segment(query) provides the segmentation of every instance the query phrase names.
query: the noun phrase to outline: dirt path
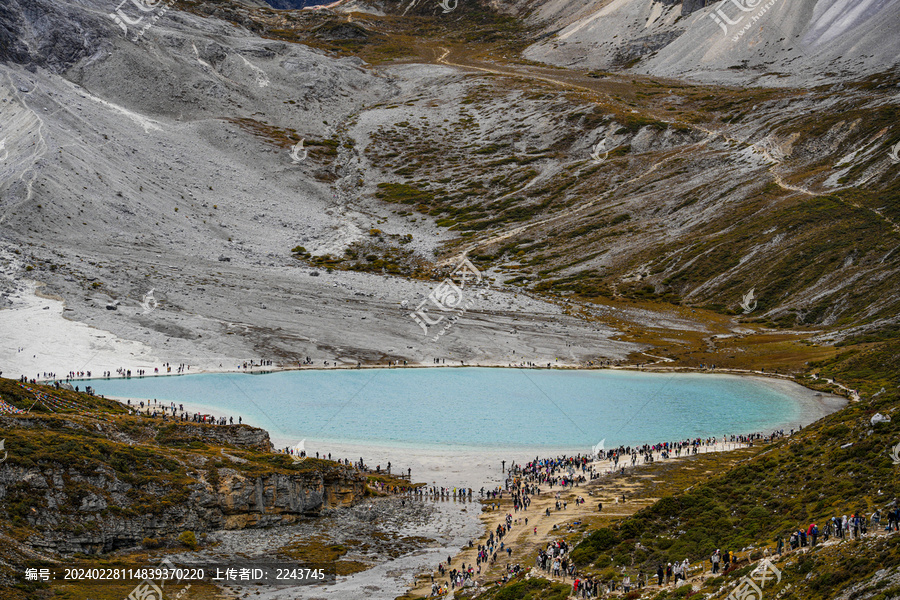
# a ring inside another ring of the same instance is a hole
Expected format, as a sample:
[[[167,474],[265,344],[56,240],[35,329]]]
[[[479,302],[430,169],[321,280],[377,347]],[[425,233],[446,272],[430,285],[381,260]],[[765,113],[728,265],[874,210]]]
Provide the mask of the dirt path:
[[[475,579],[482,583],[500,580],[507,564],[533,568],[537,551],[551,541],[570,537],[579,530],[567,526],[574,523],[606,521],[627,517],[657,501],[656,497],[629,498],[630,494],[642,484],[630,476],[641,475],[642,465],[625,468],[630,477],[622,478],[612,472],[612,461],[593,462],[595,472],[604,473],[598,479],[564,490],[558,487],[551,489],[546,485],[539,485],[542,494],[531,496],[532,502],[528,510],[514,512],[512,503],[505,492],[503,500],[482,501],[485,510],[478,516],[485,527],[485,533],[480,539],[472,541],[473,547],[463,549],[453,557],[449,567],[460,569],[464,563],[467,567],[476,563],[478,545],[485,544],[491,532],[511,513],[514,524],[504,538],[504,552],[497,551],[497,562],[492,565],[481,565],[482,573]],[[435,572],[419,575],[415,584],[407,595],[411,597],[426,597],[430,595],[432,576],[437,582],[446,583],[448,578]],[[743,445],[730,442],[707,448],[711,452],[726,451]],[[556,511],[556,492],[567,504],[566,508]],[[662,459],[659,454],[654,454],[654,463],[680,460],[674,457]],[[583,504],[575,504],[577,497],[586,500]],[[603,504],[603,511],[598,513],[598,501]],[[505,552],[506,545],[512,549],[511,556]],[[500,504],[496,510],[491,508],[493,504]],[[623,494],[626,498],[625,502],[620,502]],[[528,524],[523,521],[527,516]]]
[[[850,185],[833,188],[823,192],[817,192],[805,187],[795,186],[784,181],[783,176],[774,169],[783,163],[783,160],[771,154],[767,148],[758,144],[753,147],[760,151],[773,164],[769,167],[768,171],[776,184],[783,189],[812,197],[816,197],[830,195],[843,190],[860,187],[876,176],[877,172],[870,175],[865,179]],[[889,218],[881,213],[878,209],[866,207],[854,202],[844,199],[843,202],[860,210],[865,210],[873,212],[890,225],[896,233],[900,233],[900,226]]]
[[[450,62],[447,58],[452,51],[448,48],[440,47],[442,54],[436,59],[438,63],[500,75],[522,79],[542,81],[556,85],[580,90],[604,96],[609,103],[616,103],[610,94],[599,89],[586,86],[536,73],[528,72],[523,66],[522,72],[512,67],[501,68],[496,65],[492,68],[478,65],[485,64],[462,58],[455,58],[465,62]]]
[[[474,565],[477,557],[478,546],[486,543],[491,531],[495,531],[498,525],[504,522],[507,514],[513,514],[513,525],[503,539],[504,552],[497,550],[497,559],[494,565],[481,564],[482,574],[475,579],[482,582],[496,581],[502,577],[507,564],[519,564],[525,567],[533,566],[536,552],[550,541],[564,537],[568,532],[567,524],[584,521],[587,517],[621,518],[629,516],[638,510],[655,502],[656,498],[647,498],[632,502],[617,503],[613,493],[602,490],[610,484],[609,478],[603,478],[563,491],[558,487],[551,489],[541,485],[542,494],[533,496],[529,510],[514,512],[511,500],[505,496],[503,500],[484,501],[485,508],[480,517],[487,533],[482,538],[473,541],[473,547],[463,550],[453,557],[449,567],[460,569],[462,565]],[[415,596],[428,596],[431,592],[431,575],[436,581],[447,583],[447,576],[440,576],[436,570],[432,574],[421,575],[408,595]],[[615,494],[628,493],[635,485],[619,485],[615,487]],[[560,502],[566,501],[566,509],[556,511],[556,492],[560,492]],[[597,511],[597,502],[602,502],[604,507],[602,514]],[[575,498],[583,498],[586,503],[575,505]],[[512,550],[511,556],[504,551],[508,545]],[[500,504],[496,510],[490,508],[493,504]],[[550,515],[546,516],[546,508],[550,508]]]
[[[575,216],[599,205],[610,195],[620,188],[634,183],[649,176],[662,165],[697,147],[704,145],[709,140],[704,140],[671,154],[652,164],[639,174],[620,183],[605,192],[598,198],[559,212],[545,218],[512,228],[466,246],[464,250],[457,254],[444,260],[440,264],[449,264],[458,262],[461,258],[471,251],[506,240],[527,230],[546,225],[565,218]],[[522,191],[518,189],[515,193]]]
[[[22,110],[16,110],[12,116],[6,118],[5,129],[16,134],[19,139],[17,144],[5,137],[0,138],[0,151],[4,155],[3,162],[12,165],[9,169],[0,170],[0,180],[5,179],[11,180],[18,179],[25,188],[26,192],[25,198],[20,200],[14,205],[8,207],[0,217],[0,225],[9,213],[28,202],[33,197],[33,186],[37,176],[35,165],[48,153],[48,145],[44,134],[46,127],[44,119],[33,109],[29,107],[26,99],[35,89],[27,91],[17,86],[8,72],[6,76],[8,90],[0,90],[0,96],[16,101]],[[26,145],[21,138],[29,131],[33,131],[36,137],[27,155],[10,155],[10,148]],[[10,166],[4,163],[4,167]]]

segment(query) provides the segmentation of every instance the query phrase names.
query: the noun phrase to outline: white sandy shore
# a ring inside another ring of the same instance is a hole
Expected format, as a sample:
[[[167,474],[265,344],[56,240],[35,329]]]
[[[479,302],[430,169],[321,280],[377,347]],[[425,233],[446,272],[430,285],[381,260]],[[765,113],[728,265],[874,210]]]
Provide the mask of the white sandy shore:
[[[22,289],[9,298],[14,304],[13,308],[0,311],[0,370],[6,377],[17,378],[22,375],[37,379],[43,372],[53,372],[63,378],[68,371],[91,370],[95,376],[105,370],[114,371],[120,367],[132,369],[151,369],[161,362],[147,345],[119,338],[108,332],[63,317],[64,305],[62,301],[40,295],[34,282],[26,282]]]
[[[154,368],[159,368],[161,375],[166,374],[163,364],[167,362],[174,364],[184,363],[186,359],[164,356],[146,344],[121,338],[109,331],[66,318],[66,306],[60,299],[41,294],[38,283],[31,281],[19,281],[17,290],[7,298],[13,305],[0,311],[0,371],[8,377],[17,378],[22,375],[41,380],[44,373],[55,373],[57,378],[64,378],[68,372],[90,371],[95,378],[105,371],[115,372],[120,368],[134,372],[142,368],[152,375]],[[238,357],[219,354],[205,356],[199,351],[189,359],[192,373],[215,372],[246,372],[240,366],[244,361],[259,360],[259,357]],[[305,368],[355,368],[355,364],[322,360]],[[478,361],[478,366],[509,366],[512,362],[487,360]],[[140,309],[123,306],[107,313],[114,316],[118,313],[140,312]],[[578,366],[577,362],[553,359],[553,366]],[[435,367],[439,365],[422,361],[410,362],[407,366]],[[447,361],[439,366],[462,366],[461,360]],[[255,371],[278,370],[284,366],[256,367]],[[531,357],[524,360],[539,360]],[[475,366],[467,361],[466,366]]]
[[[99,377],[103,371],[115,372],[120,368],[136,372],[139,368],[148,371],[147,376],[154,376],[153,369],[160,368],[159,376],[177,374],[163,369],[166,360],[155,355],[154,350],[145,344],[120,338],[109,332],[65,318],[63,301],[42,295],[34,282],[25,282],[22,289],[10,297],[15,305],[0,312],[0,372],[13,379],[25,374],[28,378],[45,379],[42,373],[55,373],[57,379],[62,379],[70,371],[91,371],[93,378]],[[191,361],[189,374],[224,372],[260,372],[305,369],[350,369],[356,366],[333,362],[299,366],[257,366],[247,369],[240,366],[241,358],[198,358]],[[771,381],[792,379],[787,375],[755,370],[736,370],[716,369],[713,373],[751,376]],[[404,368],[426,368],[463,366],[459,361],[440,363],[409,362]],[[519,367],[515,362],[488,361],[466,362],[464,366],[492,367]],[[661,366],[652,363],[639,369],[649,372],[694,372],[690,369]],[[582,368],[580,364],[564,361],[552,361],[552,368]],[[855,392],[832,380],[834,386],[844,389],[854,399],[859,399]],[[613,365],[605,369],[636,369],[632,365],[621,366]],[[384,368],[386,364],[361,366],[363,368]],[[544,368],[546,361],[535,368]]]

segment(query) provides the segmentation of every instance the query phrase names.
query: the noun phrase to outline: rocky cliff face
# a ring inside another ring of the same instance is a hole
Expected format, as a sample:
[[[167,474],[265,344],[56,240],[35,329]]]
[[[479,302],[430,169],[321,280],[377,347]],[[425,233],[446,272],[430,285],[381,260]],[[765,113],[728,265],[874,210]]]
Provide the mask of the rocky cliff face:
[[[710,5],[714,3],[713,0],[683,0],[682,5],[682,15],[686,15],[690,14],[695,11]],[[677,3],[673,0],[672,3]]]
[[[364,489],[363,478],[326,477],[319,473],[301,477],[292,475],[274,474],[268,477],[248,478],[226,469],[222,481],[212,494],[200,492],[197,499],[200,505],[210,504],[213,509],[221,512],[222,518],[217,528],[233,529],[251,526],[268,526],[292,521],[299,515],[319,514],[323,509],[349,505],[362,496]]]
[[[171,424],[160,428],[158,422],[130,417],[96,420],[74,415],[0,419],[0,436],[13,451],[0,466],[0,505],[4,522],[20,529],[20,535],[31,548],[64,555],[101,553],[140,545],[146,539],[176,539],[183,531],[205,532],[287,524],[338,507],[351,505],[365,493],[365,478],[346,466],[313,458],[296,465],[285,456],[271,454],[268,432],[250,427],[220,427],[196,424]]]
[[[26,541],[33,548],[65,555],[75,553],[95,554],[140,545],[145,538],[173,538],[185,531],[208,532],[220,529],[238,529],[289,524],[305,516],[315,516],[330,508],[350,505],[364,494],[364,478],[346,473],[329,473],[315,472],[299,475],[275,473],[251,478],[227,467],[219,470],[220,481],[215,485],[200,480],[184,491],[186,497],[183,502],[168,502],[161,498],[159,507],[148,507],[148,514],[129,516],[120,514],[134,508],[128,499],[133,487],[105,468],[92,477],[57,467],[21,469],[14,466],[2,466],[0,470],[0,500],[5,500],[11,486],[27,493],[32,499],[41,498],[47,507],[26,517],[28,523],[39,531]],[[72,513],[63,510],[64,506],[80,495],[78,509]],[[166,491],[160,486],[159,491],[163,497]],[[95,490],[81,494],[86,489]]]

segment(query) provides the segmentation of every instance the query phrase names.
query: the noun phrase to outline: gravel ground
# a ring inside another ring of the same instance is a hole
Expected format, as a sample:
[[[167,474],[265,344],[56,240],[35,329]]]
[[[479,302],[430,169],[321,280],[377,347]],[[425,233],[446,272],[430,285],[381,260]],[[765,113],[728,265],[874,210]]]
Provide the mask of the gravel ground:
[[[380,498],[350,508],[333,510],[323,517],[294,526],[260,530],[222,531],[210,535],[206,541],[219,543],[211,550],[168,557],[177,565],[200,564],[225,564],[239,568],[243,561],[278,558],[273,550],[314,536],[327,544],[341,544],[363,550],[352,550],[340,559],[357,561],[370,565],[367,570],[348,576],[338,577],[337,581],[326,585],[285,587],[232,587],[231,591],[239,598],[252,597],[267,600],[337,598],[350,600],[395,597],[402,594],[412,583],[416,573],[431,571],[438,562],[456,554],[462,546],[481,535],[482,527],[477,518],[481,506],[477,503],[441,502]]]

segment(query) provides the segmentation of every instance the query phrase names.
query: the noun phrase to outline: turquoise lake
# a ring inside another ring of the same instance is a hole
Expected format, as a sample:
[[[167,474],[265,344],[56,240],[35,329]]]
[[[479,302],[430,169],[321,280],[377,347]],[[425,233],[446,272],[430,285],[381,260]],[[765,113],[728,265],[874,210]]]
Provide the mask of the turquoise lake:
[[[805,425],[841,407],[844,399],[818,396],[797,384],[758,377],[710,374],[679,374],[608,370],[580,371],[484,368],[410,368],[404,369],[308,370],[255,374],[205,374],[88,381],[100,395],[181,403],[191,411],[229,415],[269,431],[276,444],[304,439],[379,445],[492,448],[576,448],[585,451],[605,437],[606,447],[760,432]]]

